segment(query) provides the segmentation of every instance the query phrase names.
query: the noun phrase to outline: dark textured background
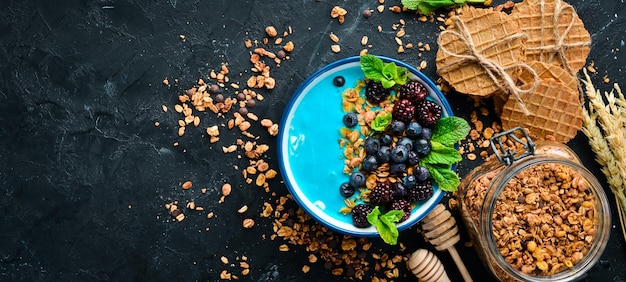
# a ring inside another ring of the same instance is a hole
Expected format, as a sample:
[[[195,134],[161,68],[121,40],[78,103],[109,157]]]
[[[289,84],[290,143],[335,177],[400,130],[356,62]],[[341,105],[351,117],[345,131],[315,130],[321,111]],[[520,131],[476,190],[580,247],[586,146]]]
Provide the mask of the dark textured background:
[[[236,256],[248,256],[252,272],[242,279],[254,281],[337,280],[321,263],[309,264],[304,246],[291,246],[291,252],[278,252],[282,240],[268,240],[272,232],[270,219],[258,218],[264,201],[273,202],[288,191],[278,178],[270,184],[275,196],[245,182],[232,165],[245,166],[246,162],[221,152],[221,145],[232,143],[236,134],[225,133],[218,145],[211,146],[200,130],[188,130],[183,138],[176,136],[178,115],[172,111],[178,95],[225,62],[231,66],[230,80],[244,84],[250,64],[244,39],[263,39],[265,26],[272,24],[281,32],[291,25],[293,33],[286,38],[296,45],[290,59],[271,71],[278,83],[252,111],[259,116],[278,121],[291,94],[306,77],[327,63],[359,53],[361,35],[369,35],[370,53],[395,57],[417,66],[421,60],[414,49],[398,55],[391,25],[405,19],[407,35],[404,41],[429,43],[435,50],[439,24],[419,22],[414,14],[383,12],[365,20],[360,11],[378,6],[377,1],[238,1],[181,1],[113,0],[79,1],[1,1],[0,6],[0,211],[0,281],[184,280],[217,280],[223,268],[238,274],[240,268],[220,263],[222,254],[234,262]],[[624,42],[626,4],[618,0],[571,0],[593,38],[589,63],[593,61],[599,72],[592,77],[601,90],[610,90],[612,85],[601,82],[604,75],[626,88]],[[589,273],[587,281],[626,281],[626,247],[615,217],[609,245],[600,261]],[[219,215],[209,221],[203,212],[186,212],[187,220],[174,224],[163,205],[174,200],[193,200]],[[460,244],[456,245],[476,281],[492,280],[472,249]],[[605,183],[583,135],[568,143],[581,157],[584,163]],[[429,246],[411,228],[400,235],[408,251]],[[251,131],[273,147],[264,158],[278,170],[274,142],[257,124]],[[454,112],[467,118],[471,109],[463,96],[448,94]],[[234,211],[245,203],[251,208],[245,216],[254,218],[258,225],[247,231],[241,227],[242,216]],[[349,11],[343,26],[328,16],[333,5],[340,5]],[[206,195],[181,190],[179,185],[187,179],[210,190]],[[236,191],[222,204],[218,204],[219,188],[223,182],[232,183]],[[332,31],[341,37],[342,53],[331,53],[328,34]],[[438,253],[454,281],[461,277],[446,253]],[[435,79],[434,50],[423,54],[429,65],[423,72]],[[399,253],[374,238],[372,252]],[[462,176],[477,164],[464,161],[458,168]],[[220,122],[214,115],[204,115],[203,124]],[[416,280],[400,264],[404,281]],[[312,268],[306,275],[300,269],[306,263]],[[167,114],[160,110],[163,103],[171,109]],[[399,1],[387,0],[386,6],[397,5]],[[160,82],[169,77],[170,88]],[[187,37],[184,43],[179,38],[180,33]],[[384,32],[375,31],[380,24]]]

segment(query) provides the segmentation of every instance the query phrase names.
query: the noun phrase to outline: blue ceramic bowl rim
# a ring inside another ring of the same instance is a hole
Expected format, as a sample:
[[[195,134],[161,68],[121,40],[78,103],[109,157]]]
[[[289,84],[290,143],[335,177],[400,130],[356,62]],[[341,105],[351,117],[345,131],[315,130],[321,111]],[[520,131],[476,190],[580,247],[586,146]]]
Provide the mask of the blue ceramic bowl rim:
[[[355,227],[355,231],[338,227],[326,221],[311,209],[303,200],[299,198],[296,190],[295,183],[291,183],[287,176],[288,174],[283,153],[287,149],[283,145],[283,141],[286,136],[288,127],[286,126],[289,114],[300,96],[307,93],[302,92],[317,78],[326,72],[342,65],[356,62],[360,60],[360,56],[353,56],[335,61],[317,70],[303,81],[291,97],[284,110],[281,119],[281,125],[278,136],[278,158],[280,170],[284,181],[291,194],[301,208],[316,221],[329,228],[340,233],[356,237],[374,237],[378,236],[378,232],[374,231],[365,232]],[[452,109],[443,94],[429,78],[414,67],[402,61],[384,56],[376,56],[386,62],[392,62],[399,66],[406,68],[411,73],[416,76],[430,88],[440,101],[444,110],[449,116],[453,116]],[[444,194],[441,190],[440,193],[433,193],[434,200],[432,205],[426,209],[424,213],[407,224],[403,224],[398,226],[399,231],[405,230],[420,221],[440,202]],[[456,170],[454,165],[451,170]]]

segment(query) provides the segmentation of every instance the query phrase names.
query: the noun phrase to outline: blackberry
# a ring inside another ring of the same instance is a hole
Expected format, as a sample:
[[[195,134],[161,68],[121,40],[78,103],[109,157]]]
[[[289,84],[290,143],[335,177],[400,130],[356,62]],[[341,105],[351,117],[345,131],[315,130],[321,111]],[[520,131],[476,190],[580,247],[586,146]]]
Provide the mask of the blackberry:
[[[441,106],[440,106],[433,102],[428,100],[423,100],[420,104],[416,106],[415,113],[415,118],[423,125],[429,127],[434,125],[438,122],[441,117],[442,110]]]
[[[352,215],[353,225],[360,228],[365,228],[370,226],[371,225],[367,220],[367,215],[374,209],[370,206],[365,204],[357,204],[352,210]]]
[[[392,117],[394,120],[398,120],[402,121],[406,123],[410,122],[415,114],[416,108],[409,100],[405,99],[400,99],[402,100],[397,101],[394,105],[392,113]]]
[[[431,197],[433,193],[432,185],[430,181],[425,181],[423,182],[418,182],[414,188],[413,189],[409,189],[407,199],[408,200],[412,202],[425,200]]]
[[[378,182],[376,186],[372,189],[369,195],[369,200],[371,204],[378,205],[385,205],[389,203],[393,200],[394,195],[394,191],[388,183],[384,182]]]
[[[403,99],[407,99],[413,103],[414,105],[418,105],[420,103],[425,99],[428,94],[426,87],[421,83],[417,81],[410,81],[405,84],[400,88],[399,93],[399,97]]]
[[[389,95],[389,91],[383,87],[381,83],[372,81],[368,81],[366,85],[365,94],[367,101],[373,104],[378,104],[383,101],[386,100]]]
[[[410,203],[404,199],[398,199],[394,201],[390,204],[390,209],[395,210],[400,210],[404,212],[399,222],[403,222],[404,221],[410,217],[412,208]]]

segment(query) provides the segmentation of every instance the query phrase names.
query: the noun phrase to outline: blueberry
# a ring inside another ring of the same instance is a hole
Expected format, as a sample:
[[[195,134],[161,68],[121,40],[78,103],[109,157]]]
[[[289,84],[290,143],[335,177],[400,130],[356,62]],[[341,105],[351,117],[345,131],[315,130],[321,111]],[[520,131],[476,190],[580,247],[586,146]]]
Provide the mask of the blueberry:
[[[403,121],[395,120],[391,122],[390,127],[391,132],[395,135],[401,135],[405,130],[406,126]]]
[[[355,194],[356,189],[347,182],[340,184],[340,193],[343,197],[348,198]]]
[[[352,187],[357,188],[358,188],[362,187],[365,183],[366,178],[364,174],[360,172],[356,171],[351,174],[349,178],[349,183]]]
[[[404,146],[400,145],[396,145],[395,147],[391,149],[390,153],[391,157],[391,160],[396,163],[402,163],[407,160],[408,156],[408,149]]]
[[[417,166],[414,170],[413,172],[415,175],[418,182],[422,182],[426,181],[429,177],[430,176],[429,172],[427,168],[422,166]]]
[[[356,113],[352,112],[348,113],[343,116],[343,121],[344,125],[350,128],[351,128],[357,125],[358,121],[358,117]]]
[[[345,83],[345,78],[342,76],[335,76],[333,80],[333,84],[338,87],[340,87],[344,85]]]
[[[386,163],[387,163],[390,161],[391,155],[390,148],[387,146],[381,146],[379,150],[376,155],[379,161],[379,164]]]
[[[378,161],[378,159],[373,155],[369,155],[365,157],[361,165],[361,169],[365,171],[372,171],[377,169],[379,164]]]
[[[367,137],[364,142],[364,148],[367,154],[373,155],[377,153],[380,148],[381,144],[380,140],[378,138],[371,136],[369,137]]]
[[[399,141],[398,139],[397,145],[401,145],[405,147],[410,151],[413,150],[413,142],[410,138],[406,137],[402,137]]]
[[[387,146],[391,145],[393,141],[393,137],[391,135],[384,133],[380,136],[381,143],[382,144],[380,145]]]
[[[389,172],[393,174],[401,174],[405,172],[406,172],[406,165],[403,163],[394,163],[390,165]]]
[[[430,128],[424,127],[422,130],[421,135],[420,137],[427,140],[430,140],[432,136],[432,129]]]
[[[414,166],[418,164],[420,159],[419,158],[418,154],[414,151],[409,151],[408,154],[406,162],[408,166]]]
[[[415,141],[415,150],[418,154],[420,156],[424,156],[431,152],[432,146],[430,140],[420,138]]]
[[[406,188],[411,189],[415,187],[417,183],[417,179],[415,175],[413,174],[409,174],[403,178],[403,183]]]
[[[408,137],[416,139],[414,138],[416,138],[420,136],[420,134],[422,134],[423,129],[422,127],[418,122],[412,121],[407,125],[405,130]]]
[[[392,186],[394,192],[394,196],[397,198],[402,198],[408,195],[408,191],[404,184],[403,184],[399,182],[395,182],[397,183],[393,183]]]

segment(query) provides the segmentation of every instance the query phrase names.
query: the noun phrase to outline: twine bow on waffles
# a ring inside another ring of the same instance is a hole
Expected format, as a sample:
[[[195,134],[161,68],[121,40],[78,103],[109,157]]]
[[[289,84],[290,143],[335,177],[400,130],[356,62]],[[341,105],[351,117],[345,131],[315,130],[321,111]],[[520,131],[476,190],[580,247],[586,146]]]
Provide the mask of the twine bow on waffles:
[[[582,110],[576,73],[584,66],[589,51],[590,37],[572,6],[560,0],[524,0],[513,8],[510,15],[493,9],[481,9],[469,6],[463,8],[459,15],[455,15],[451,26],[440,34],[438,41],[439,48],[436,60],[439,75],[455,90],[475,98],[493,98],[504,130],[519,126],[525,127],[533,137],[566,142],[573,138],[581,128]]]
[[[525,110],[525,106],[521,102],[521,95],[531,92],[534,85],[527,89],[522,89],[517,86],[515,77],[520,68],[525,68],[532,72],[533,70],[523,63],[524,59],[523,46],[526,36],[521,31],[515,21],[507,20],[508,15],[491,10],[470,7],[463,9],[462,15],[453,17],[453,27],[441,33],[438,39],[439,50],[437,54],[436,62],[439,74],[459,92],[480,97],[489,97],[499,91],[511,95],[520,103],[520,107]]]

